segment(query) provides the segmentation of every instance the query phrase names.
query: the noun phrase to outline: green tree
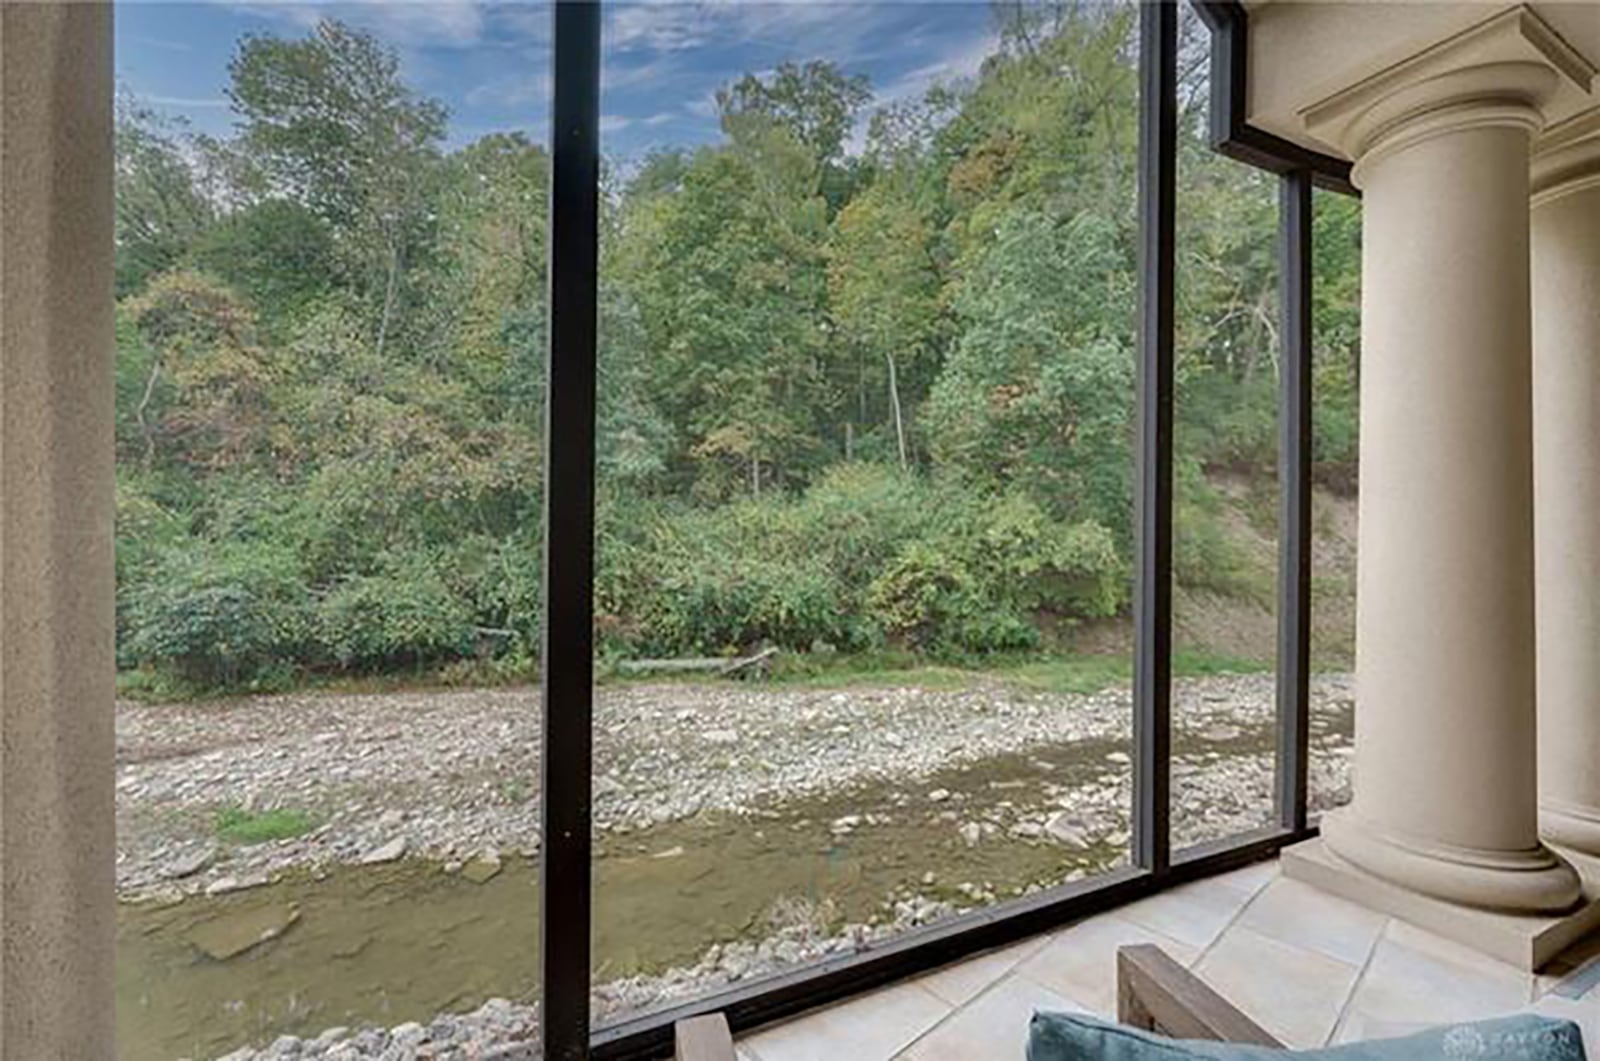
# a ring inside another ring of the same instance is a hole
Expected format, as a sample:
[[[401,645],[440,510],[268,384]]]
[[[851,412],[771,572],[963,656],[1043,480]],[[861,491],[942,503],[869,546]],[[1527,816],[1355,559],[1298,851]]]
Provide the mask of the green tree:
[[[925,393],[934,363],[940,320],[940,287],[936,264],[930,252],[931,233],[924,219],[910,206],[894,197],[887,184],[877,184],[852,201],[836,218],[829,256],[830,306],[841,344],[855,355],[851,383],[856,398],[853,420],[863,431],[875,423],[890,428],[901,468],[910,466],[906,427],[911,417],[910,402]]]
[[[133,411],[141,442],[139,459],[147,469],[158,460],[173,461],[197,471],[233,469],[266,456],[269,443],[269,393],[275,374],[269,354],[256,342],[254,316],[232,292],[192,272],[176,271],[156,279],[125,310],[145,349],[146,380]]]
[[[400,80],[398,58],[371,36],[335,20],[324,20],[303,40],[261,35],[244,37],[229,66],[231,83],[227,93],[242,121],[242,144],[278,193],[299,199],[339,233],[357,284],[372,305],[374,342],[381,357],[407,293],[407,269],[427,246],[430,195],[447,113],[441,104],[418,96]]]
[[[1087,212],[1061,224],[1040,213],[1019,210],[1007,216],[955,302],[963,331],[928,402],[929,440],[936,457],[979,484],[1016,485],[1063,519],[1094,521],[1114,532],[1117,541],[1128,541],[1130,490],[1129,426],[1133,394],[1132,282],[1111,224]]]
[[[181,152],[178,129],[132,97],[120,94],[116,106],[115,159],[116,204],[115,209],[115,286],[118,297],[138,292],[151,277],[175,267],[183,260],[214,216],[211,206],[196,187],[194,175]]]
[[[678,192],[648,201],[630,218],[623,238],[632,245],[627,273],[635,284],[644,332],[654,352],[649,379],[662,407],[675,424],[698,485],[716,497],[800,480],[824,458],[823,422],[832,401],[827,379],[825,332],[827,219],[813,159],[786,129],[768,126],[732,144],[700,150],[689,164]]]

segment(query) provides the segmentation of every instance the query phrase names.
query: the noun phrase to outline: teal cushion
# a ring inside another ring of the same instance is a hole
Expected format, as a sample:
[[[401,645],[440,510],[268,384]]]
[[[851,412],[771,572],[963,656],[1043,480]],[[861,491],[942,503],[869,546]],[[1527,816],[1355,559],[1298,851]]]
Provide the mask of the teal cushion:
[[[1570,1021],[1526,1014],[1463,1024],[1445,1025],[1399,1038],[1374,1040],[1303,1051],[1285,1051],[1260,1046],[1168,1038],[1078,1014],[1039,1012],[1032,1018],[1027,1061],[1267,1061],[1291,1056],[1297,1061],[1547,1061],[1585,1061],[1585,1052],[1579,1026]]]

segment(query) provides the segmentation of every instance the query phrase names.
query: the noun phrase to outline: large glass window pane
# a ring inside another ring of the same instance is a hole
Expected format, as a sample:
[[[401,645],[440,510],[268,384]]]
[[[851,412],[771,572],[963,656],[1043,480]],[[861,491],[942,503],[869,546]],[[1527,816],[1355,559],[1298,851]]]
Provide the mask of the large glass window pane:
[[[1354,677],[1357,538],[1360,255],[1360,200],[1319,190],[1314,193],[1313,294],[1313,457],[1311,684],[1310,807],[1313,815],[1350,801],[1355,699]]]
[[[1177,183],[1174,480],[1172,845],[1176,849],[1274,824],[1276,593],[1278,530],[1278,181],[1276,176],[1212,152],[1207,133],[1210,84],[1209,35],[1189,4],[1182,4],[1179,35],[1180,109]]]
[[[533,1035],[537,925],[538,700],[531,686],[538,642],[548,11],[535,6],[120,3],[117,20],[117,314],[118,926],[117,995],[120,1056],[135,1061],[214,1057],[288,1037],[358,1042],[360,1056],[424,1056]]]
[[[602,1022],[849,951],[908,929],[1127,863],[1130,810],[1131,503],[1136,286],[1137,12],[1135,4],[884,3],[717,5],[617,3],[607,11],[602,124],[608,177],[601,261],[601,470],[597,620],[603,655],[596,704],[595,1011]]]

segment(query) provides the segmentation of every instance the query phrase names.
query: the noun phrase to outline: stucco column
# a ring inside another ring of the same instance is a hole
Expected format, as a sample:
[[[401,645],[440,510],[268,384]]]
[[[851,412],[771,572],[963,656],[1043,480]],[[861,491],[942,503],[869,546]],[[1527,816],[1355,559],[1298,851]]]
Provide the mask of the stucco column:
[[[1430,56],[1332,101],[1322,110],[1320,126],[1356,160],[1354,179],[1363,192],[1361,473],[1357,627],[1358,706],[1353,803],[1323,820],[1323,834],[1334,853],[1381,879],[1450,902],[1514,911],[1555,912],[1571,908],[1581,898],[1577,873],[1538,841],[1535,745],[1534,569],[1529,264],[1529,144],[1542,125],[1542,104],[1557,85],[1557,72],[1537,61],[1481,62],[1471,54]]]
[[[108,1061],[114,1056],[114,871],[113,592],[112,113],[111,10],[105,3],[0,3],[0,1059]]]
[[[1593,117],[1579,126],[1553,133],[1542,146],[1533,166],[1532,237],[1536,558],[1538,633],[1539,752],[1542,830],[1549,840],[1600,856],[1600,117]]]

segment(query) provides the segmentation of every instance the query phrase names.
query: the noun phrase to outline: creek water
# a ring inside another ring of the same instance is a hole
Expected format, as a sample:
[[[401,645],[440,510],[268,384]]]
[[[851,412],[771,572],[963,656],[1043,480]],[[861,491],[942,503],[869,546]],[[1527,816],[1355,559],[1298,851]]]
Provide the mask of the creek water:
[[[311,1037],[332,1026],[389,1025],[472,1009],[493,996],[529,1001],[536,995],[539,910],[536,861],[511,858],[490,878],[477,881],[425,861],[290,872],[275,883],[219,896],[120,905],[117,976],[119,1034],[124,1061],[214,1057],[246,1044],[264,1044],[284,1033]],[[1021,888],[1103,870],[1126,858],[1126,847],[1099,840],[1083,848],[1042,838],[1009,836],[1003,825],[975,846],[963,839],[959,825],[1056,808],[1063,790],[1104,781],[1127,748],[1123,743],[1088,741],[988,759],[906,785],[887,782],[859,786],[823,798],[772,803],[742,815],[708,814],[629,834],[595,837],[594,977],[597,982],[695,964],[712,943],[762,937],[783,905],[822,913],[824,929],[884,916],[887,900],[912,894],[972,904],[958,885],[978,885],[1003,898]],[[860,820],[845,834],[836,823],[849,815]],[[941,787],[950,797],[931,802],[927,794]]]

